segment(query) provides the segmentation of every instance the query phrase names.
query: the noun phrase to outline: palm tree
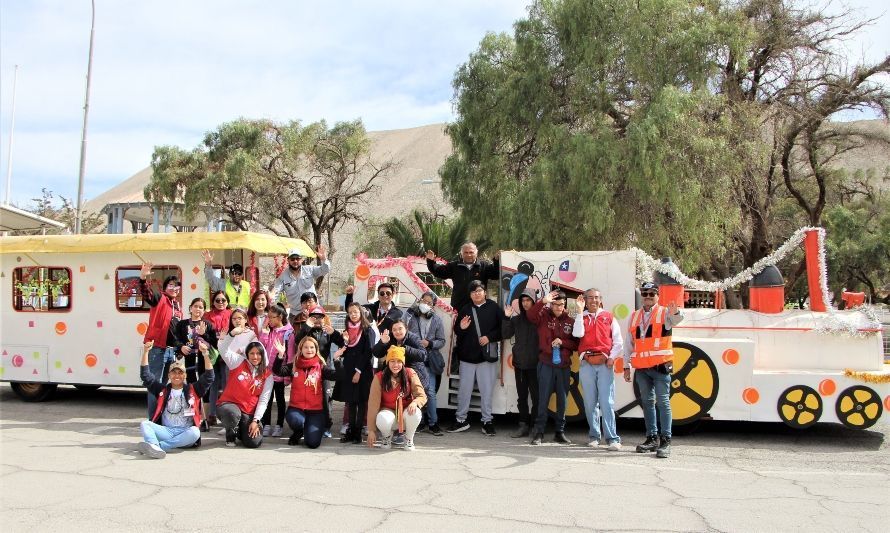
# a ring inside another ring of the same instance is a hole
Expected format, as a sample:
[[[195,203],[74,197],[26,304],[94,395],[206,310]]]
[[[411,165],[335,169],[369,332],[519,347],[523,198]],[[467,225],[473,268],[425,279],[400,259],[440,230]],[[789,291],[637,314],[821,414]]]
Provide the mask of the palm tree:
[[[423,255],[426,249],[435,251],[440,257],[449,258],[458,255],[462,244],[468,241],[469,227],[465,220],[460,217],[447,219],[439,215],[427,213],[415,208],[408,220],[413,219],[413,224],[397,218],[390,219],[384,226],[385,233],[392,239],[396,253],[401,256],[418,255]],[[482,252],[491,246],[490,240],[483,238],[475,240],[478,250]]]

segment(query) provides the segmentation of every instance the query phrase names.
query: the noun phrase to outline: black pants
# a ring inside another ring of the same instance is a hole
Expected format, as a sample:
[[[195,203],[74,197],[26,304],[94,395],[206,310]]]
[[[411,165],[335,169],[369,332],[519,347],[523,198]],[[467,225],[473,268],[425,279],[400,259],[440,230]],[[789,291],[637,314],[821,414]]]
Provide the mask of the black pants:
[[[360,403],[356,402],[347,402],[346,406],[349,416],[349,426],[350,436],[361,435],[362,428],[364,424],[367,413],[366,411],[367,407],[367,403],[365,402]]]
[[[249,437],[249,427],[253,417],[250,414],[242,412],[235,404],[226,402],[218,406],[218,415],[221,423],[227,430],[234,431],[243,444],[247,448],[255,448],[259,447],[263,439],[261,431],[256,437]]]
[[[273,399],[277,405],[277,414],[276,425],[283,426],[285,419],[285,415],[287,408],[287,403],[285,399],[285,382],[273,382]],[[272,403],[271,401],[262,418],[263,425],[266,426],[271,424]]]
[[[526,369],[514,368],[515,380],[516,384],[519,418],[520,422],[532,425],[537,414],[539,401],[537,372],[536,368]],[[529,409],[529,395],[531,395],[531,412]]]

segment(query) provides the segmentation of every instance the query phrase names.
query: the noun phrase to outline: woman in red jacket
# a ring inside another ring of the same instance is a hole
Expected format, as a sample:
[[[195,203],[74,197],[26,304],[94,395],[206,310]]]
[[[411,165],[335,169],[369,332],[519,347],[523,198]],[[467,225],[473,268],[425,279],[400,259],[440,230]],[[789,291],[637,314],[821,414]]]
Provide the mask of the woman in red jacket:
[[[285,418],[293,433],[288,441],[288,445],[297,445],[302,437],[307,447],[313,449],[319,447],[325,430],[325,416],[324,405],[325,399],[324,380],[335,380],[337,370],[326,367],[324,358],[320,354],[318,342],[312,336],[306,336],[300,342],[296,349],[297,356],[292,363],[286,363],[283,358],[286,354],[278,353],[273,364],[273,373],[278,376],[291,378],[291,395]]]

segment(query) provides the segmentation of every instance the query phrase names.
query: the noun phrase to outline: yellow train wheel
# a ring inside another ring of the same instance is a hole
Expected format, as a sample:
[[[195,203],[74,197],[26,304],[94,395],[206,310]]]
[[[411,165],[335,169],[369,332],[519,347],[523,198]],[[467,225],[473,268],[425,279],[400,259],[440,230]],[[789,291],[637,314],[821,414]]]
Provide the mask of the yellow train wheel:
[[[842,424],[853,429],[867,429],[876,423],[883,411],[881,400],[877,393],[869,387],[858,385],[848,388],[839,394],[835,405],[837,417]]]
[[[696,346],[685,342],[673,342],[674,356],[674,371],[671,377],[670,398],[672,417],[672,425],[677,426],[693,423],[705,416],[715,403],[719,389],[719,378],[716,367],[711,359],[703,350]],[[634,393],[639,406],[640,392],[634,379]]]
[[[572,361],[570,368],[569,384],[567,392],[565,416],[567,421],[572,422],[584,420],[586,419],[583,406],[583,393],[580,384],[580,378],[579,374],[580,366],[580,359],[576,352],[571,355]],[[557,411],[556,392],[551,394],[548,403],[548,414],[555,420]]]
[[[777,408],[780,419],[791,428],[802,429],[808,427],[816,423],[822,415],[823,405],[822,399],[818,392],[809,386],[801,385],[795,385],[787,389],[779,396]]]

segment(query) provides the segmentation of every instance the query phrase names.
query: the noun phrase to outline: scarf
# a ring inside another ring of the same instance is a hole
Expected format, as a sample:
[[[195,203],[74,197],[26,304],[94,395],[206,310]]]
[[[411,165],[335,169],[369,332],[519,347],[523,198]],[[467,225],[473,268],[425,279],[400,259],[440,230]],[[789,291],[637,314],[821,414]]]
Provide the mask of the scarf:
[[[362,334],[361,327],[361,323],[354,324],[349,321],[346,322],[348,337],[347,347],[353,347],[357,345],[360,339]]]
[[[298,355],[298,359],[295,363],[295,367],[298,367],[304,370],[306,377],[303,382],[304,386],[312,387],[314,393],[318,394],[318,386],[321,380],[322,374],[320,358],[316,357],[308,359]]]

